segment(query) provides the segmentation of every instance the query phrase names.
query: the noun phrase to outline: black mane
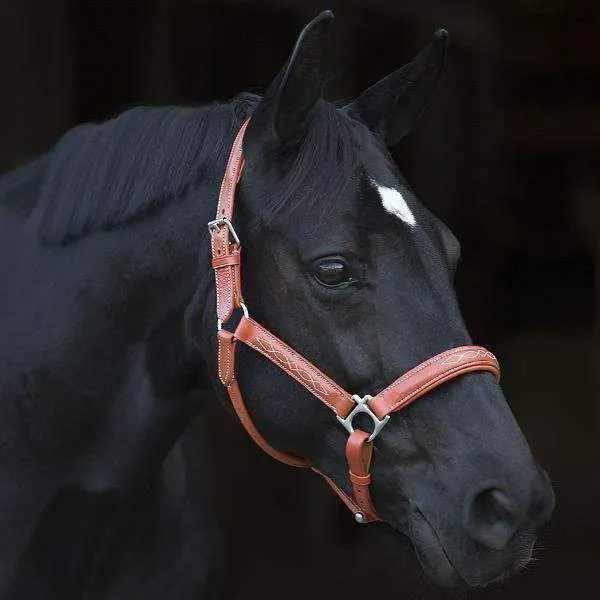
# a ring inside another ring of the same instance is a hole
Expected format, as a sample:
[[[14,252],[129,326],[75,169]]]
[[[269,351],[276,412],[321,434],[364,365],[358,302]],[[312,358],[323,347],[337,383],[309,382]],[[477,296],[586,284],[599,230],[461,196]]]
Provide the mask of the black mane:
[[[241,102],[193,108],[172,107],[166,108],[134,108],[105,123],[81,125],[68,132],[47,156],[47,168],[36,213],[41,241],[51,243],[63,243],[102,229],[109,229],[160,208],[180,195],[183,188],[224,157],[226,145],[236,125],[237,113],[244,108]]]
[[[39,178],[39,197],[32,213],[40,240],[48,244],[64,244],[78,239],[92,232],[111,229],[153,212],[182,196],[187,188],[193,191],[197,182],[225,163],[231,140],[244,119],[250,115],[260,100],[259,96],[242,94],[229,103],[197,107],[133,108],[102,124],[83,124],[67,132],[49,152],[31,164],[16,170],[0,179],[0,204],[16,209],[10,199],[14,188],[29,177]],[[285,210],[288,215],[299,205],[308,203],[315,208],[315,216],[336,206],[336,201],[356,166],[360,137],[355,123],[338,112],[333,105],[321,100],[316,107],[306,134],[298,147],[276,158],[284,161],[286,174],[277,194],[258,208],[259,222],[249,226],[252,230]]]

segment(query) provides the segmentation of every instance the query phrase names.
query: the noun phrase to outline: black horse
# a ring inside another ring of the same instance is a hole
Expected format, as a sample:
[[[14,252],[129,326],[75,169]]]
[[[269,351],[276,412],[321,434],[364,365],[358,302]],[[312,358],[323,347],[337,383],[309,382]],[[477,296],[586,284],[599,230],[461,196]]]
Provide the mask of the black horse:
[[[303,30],[289,60],[263,96],[243,95],[228,103],[197,108],[133,109],[102,125],[83,125],[66,134],[49,154],[1,179],[0,188],[0,589],[1,598],[195,598],[210,591],[217,538],[209,503],[210,460],[203,454],[200,435],[189,424],[222,390],[215,373],[215,293],[206,223],[212,219],[229,149],[242,122],[252,115],[245,141],[246,168],[240,183],[236,227],[244,236],[245,297],[257,318],[354,394],[372,393],[431,355],[470,341],[458,308],[452,282],[460,247],[451,232],[416,199],[386,151],[414,126],[442,71],[447,34],[442,30],[414,61],[375,84],[350,104],[339,108],[321,98],[324,74],[322,53],[333,15],[324,12]],[[538,468],[494,378],[478,372],[447,383],[391,420],[378,439],[373,474],[373,501],[380,515],[396,530],[409,536],[426,571],[443,586],[482,586],[523,566],[530,558],[536,531],[553,510],[553,494],[546,474]],[[349,491],[344,451],[347,434],[320,402],[263,358],[241,348],[237,374],[256,425],[274,447],[308,458],[345,490]]]

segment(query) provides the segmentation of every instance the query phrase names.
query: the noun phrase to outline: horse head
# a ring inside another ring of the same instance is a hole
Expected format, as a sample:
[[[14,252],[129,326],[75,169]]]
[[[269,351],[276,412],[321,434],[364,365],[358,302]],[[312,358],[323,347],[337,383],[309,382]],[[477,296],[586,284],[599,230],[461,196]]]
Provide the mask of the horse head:
[[[409,132],[424,109],[442,72],[448,36],[442,29],[413,61],[383,79],[342,107],[322,99],[325,70],[324,50],[333,16],[326,11],[304,28],[286,64],[255,105],[244,141],[245,168],[238,187],[237,227],[244,232],[244,295],[255,317],[347,390],[360,396],[377,393],[400,375],[430,357],[453,347],[472,344],[461,315],[452,281],[461,249],[453,233],[418,200],[387,152]],[[537,529],[548,520],[555,499],[547,476],[537,465],[496,380],[490,373],[476,372],[447,382],[392,418],[376,439],[372,475],[372,498],[378,513],[390,526],[409,537],[425,570],[439,583],[448,587],[483,586],[524,566],[531,557]],[[347,433],[325,408],[289,376],[252,351],[239,348],[236,373],[249,410],[261,434],[276,448],[306,458],[343,490],[351,491],[344,454]],[[206,319],[214,319],[214,311],[206,310]]]

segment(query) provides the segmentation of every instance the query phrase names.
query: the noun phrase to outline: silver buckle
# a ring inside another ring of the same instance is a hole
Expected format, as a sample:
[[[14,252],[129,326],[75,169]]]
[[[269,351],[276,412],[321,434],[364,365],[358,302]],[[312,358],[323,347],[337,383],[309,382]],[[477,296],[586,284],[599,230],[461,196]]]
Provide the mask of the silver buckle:
[[[222,226],[226,226],[230,234],[238,246],[237,253],[241,247],[241,242],[230,220],[226,218],[221,218],[210,221],[206,224],[211,235],[218,231]],[[247,307],[244,302],[240,302],[240,307],[242,310],[245,317],[249,319],[249,313]],[[221,320],[217,318],[217,330],[221,330],[223,325]]]
[[[219,230],[220,227],[225,226],[227,227],[231,235],[236,243],[241,246],[240,240],[230,220],[226,218],[221,218],[208,222],[207,226],[210,234],[212,234]]]
[[[354,430],[352,423],[354,416],[360,413],[364,413],[368,415],[373,422],[374,428],[368,440],[370,442],[374,440],[390,418],[388,414],[382,421],[377,417],[369,407],[368,402],[373,398],[369,394],[362,397],[356,395],[351,396],[356,403],[356,405],[344,420],[338,416],[336,417],[349,433],[352,434]]]

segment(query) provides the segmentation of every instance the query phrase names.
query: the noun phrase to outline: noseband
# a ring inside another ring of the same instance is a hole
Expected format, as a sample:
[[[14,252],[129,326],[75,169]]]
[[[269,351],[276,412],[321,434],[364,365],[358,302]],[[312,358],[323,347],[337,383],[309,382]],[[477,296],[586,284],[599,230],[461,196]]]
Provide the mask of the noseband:
[[[249,121],[245,121],[238,133],[231,150],[220,191],[216,219],[208,224],[211,239],[212,263],[216,280],[218,367],[219,378],[227,390],[234,408],[242,424],[253,439],[267,454],[288,465],[310,468],[321,475],[353,513],[357,523],[380,521],[370,497],[370,470],[374,440],[390,418],[390,414],[401,410],[430,391],[450,380],[467,373],[477,371],[489,371],[498,379],[500,372],[498,361],[492,353],[479,346],[462,346],[438,354],[411,369],[373,397],[353,395],[346,391],[306,359],[250,317],[244,303],[241,289],[241,244],[232,223],[236,189],[244,164],[242,149],[244,134]],[[315,396],[329,408],[349,434],[345,450],[353,496],[348,495],[329,478],[304,459],[276,450],[263,438],[254,425],[245,406],[235,375],[235,354],[238,341],[247,345],[275,364]],[[360,413],[366,414],[373,422],[373,431],[369,433],[353,427],[353,418]],[[233,333],[221,328],[240,308],[244,313]]]

